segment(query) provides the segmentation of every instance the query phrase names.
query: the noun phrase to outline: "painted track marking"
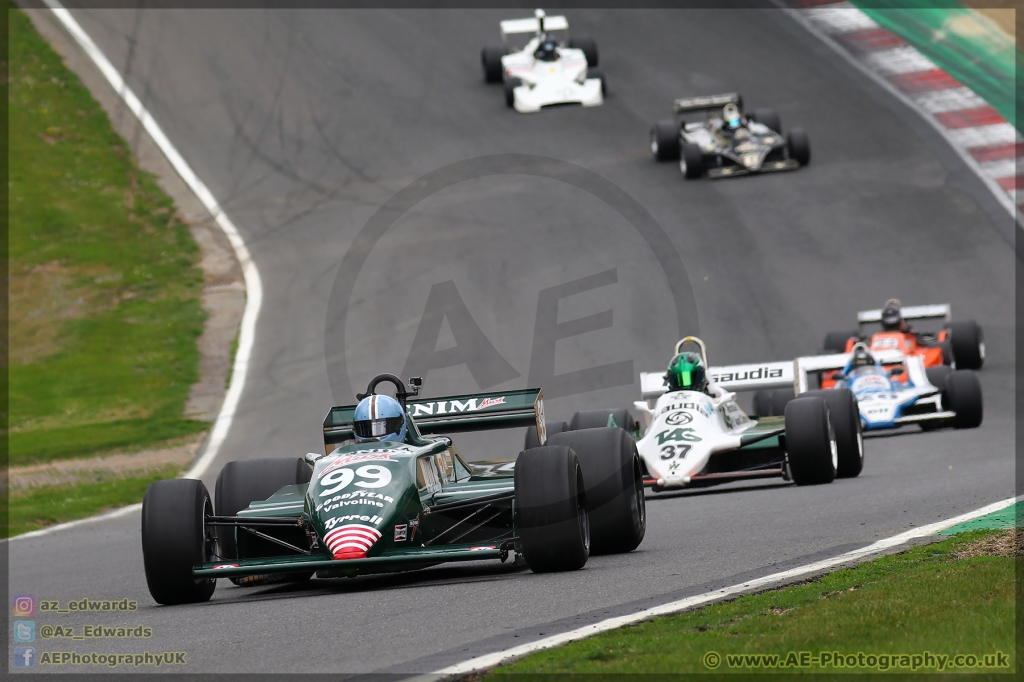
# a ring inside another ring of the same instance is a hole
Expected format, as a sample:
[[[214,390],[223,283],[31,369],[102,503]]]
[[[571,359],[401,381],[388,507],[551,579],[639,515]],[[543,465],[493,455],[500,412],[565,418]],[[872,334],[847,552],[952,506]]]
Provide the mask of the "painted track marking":
[[[249,362],[254,344],[256,326],[262,303],[262,285],[260,275],[244,241],[237,229],[206,186],[198,177],[171,142],[158,124],[108,59],[74,18],[57,0],[44,0],[69,33],[92,60],[129,109],[134,114],[177,172],[207,209],[230,242],[242,269],[246,288],[247,299],[241,323],[230,385],[219,413],[214,423],[203,454],[182,477],[187,478],[199,478],[205,473],[216,457],[230,429],[246,381]]]
[[[940,531],[1003,509],[1024,498],[1020,496],[1003,500],[955,517],[916,528],[875,542],[868,546],[788,570],[639,611],[635,613],[612,618],[501,651],[479,656],[425,675],[409,676],[409,682],[429,682],[485,670],[538,651],[552,648],[656,617],[673,614],[732,597],[769,588],[779,587],[802,577],[873,557],[917,538],[933,535]]]

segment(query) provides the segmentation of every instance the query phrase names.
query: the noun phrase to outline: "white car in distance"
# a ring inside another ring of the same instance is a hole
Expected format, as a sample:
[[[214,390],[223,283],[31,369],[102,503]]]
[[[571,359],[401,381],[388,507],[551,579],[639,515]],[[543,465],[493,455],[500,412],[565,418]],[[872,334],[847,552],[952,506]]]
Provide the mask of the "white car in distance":
[[[605,92],[604,76],[598,68],[598,54],[595,41],[588,38],[568,38],[568,22],[564,16],[548,16],[539,8],[532,18],[507,20],[500,22],[503,46],[486,47],[480,52],[484,78],[487,83],[503,83],[507,105],[522,113],[537,112],[544,108],[569,105],[596,106],[602,104]],[[528,37],[524,45],[518,45],[524,37]]]

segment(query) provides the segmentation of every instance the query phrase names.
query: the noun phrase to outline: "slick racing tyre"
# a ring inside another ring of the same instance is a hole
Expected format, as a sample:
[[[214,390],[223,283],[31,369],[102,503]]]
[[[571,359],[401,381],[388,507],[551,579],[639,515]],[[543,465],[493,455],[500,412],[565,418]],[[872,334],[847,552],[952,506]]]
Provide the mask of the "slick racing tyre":
[[[578,412],[573,415],[569,423],[569,431],[585,429],[609,427],[614,428],[621,428],[631,432],[637,430],[637,425],[632,415],[625,409],[617,410],[595,410]]]
[[[620,428],[590,428],[559,433],[549,438],[549,444],[569,447],[576,453],[582,467],[586,484],[587,510],[590,522],[591,552],[595,554],[625,553],[636,549],[645,535],[646,517],[643,478],[640,458],[635,443],[626,431]]]
[[[956,429],[975,428],[981,425],[983,417],[983,409],[982,394],[980,384],[974,372],[970,370],[956,370],[950,374],[946,384],[945,403],[946,407],[956,413],[952,424]]]
[[[753,410],[759,417],[778,416],[784,415],[786,404],[795,398],[795,393],[793,388],[783,388],[772,390],[760,390],[756,391],[753,397]]]
[[[143,499],[141,531],[145,573],[149,591],[156,602],[165,605],[201,602],[210,600],[216,586],[216,578],[195,579],[192,574],[193,566],[210,561],[212,540],[206,536],[205,517],[213,515],[213,509],[207,489],[201,481],[190,479],[174,479],[155,482],[148,487]]]
[[[520,78],[510,77],[504,80],[504,86],[505,98],[507,107],[512,108],[514,105],[514,90],[522,84]]]
[[[972,370],[981,368],[985,359],[985,344],[981,327],[973,320],[950,323],[949,328],[951,339],[952,353],[957,369],[965,369]]]
[[[793,128],[787,136],[787,146],[790,159],[796,160],[802,166],[808,165],[811,157],[808,137],[805,131],[800,128]]]
[[[951,367],[943,365],[925,368],[926,376],[929,383],[943,392],[942,403],[942,409],[950,409],[948,403],[948,399],[945,392],[948,379],[953,372]],[[953,426],[952,420],[942,419],[934,419],[920,422],[921,429],[925,431],[930,431],[941,428]]]
[[[524,450],[541,446],[537,432],[537,426],[531,426],[527,428],[524,444]],[[553,435],[559,433],[569,430],[569,425],[563,421],[558,422],[546,422],[545,426],[548,439]]]
[[[652,155],[659,161],[679,160],[680,156],[680,124],[674,120],[667,119],[656,122],[652,127],[650,133],[650,144]]]
[[[767,108],[757,108],[750,116],[751,119],[763,125],[780,134],[782,133],[781,121],[779,115],[773,109]]]
[[[801,397],[821,397],[828,405],[837,448],[838,462],[836,478],[850,478],[858,476],[862,471],[864,460],[864,450],[861,420],[856,396],[848,389],[832,389],[802,392]]]
[[[235,516],[253,501],[266,499],[285,486],[306,483],[311,479],[312,469],[303,459],[286,457],[231,461],[225,465],[218,476],[215,489],[217,516]],[[220,556],[225,559],[240,559],[235,528],[228,526],[220,526],[217,535]],[[305,573],[237,578],[230,578],[235,585],[248,586],[276,582],[303,580],[311,577],[312,573]],[[259,539],[245,536],[243,543],[253,543],[257,553],[261,549],[276,553],[276,549]]]
[[[949,340],[937,342],[937,346],[941,349],[943,366],[952,366],[955,358],[954,356],[953,343]]]
[[[835,353],[845,353],[848,339],[858,337],[858,332],[832,331],[827,334],[824,341],[823,347],[826,352]]]
[[[830,483],[834,480],[838,463],[838,452],[828,406],[823,399],[815,397],[805,398],[801,396],[788,404],[785,411],[785,440],[790,471],[793,481],[798,485],[808,485]]]
[[[583,51],[587,61],[588,68],[596,67],[599,63],[599,55],[596,43],[593,39],[580,37],[570,39],[569,44],[569,48],[579,49]]]
[[[498,83],[502,81],[503,73],[502,58],[505,54],[505,47],[484,47],[481,52],[481,62],[485,83]]]
[[[577,455],[571,448],[561,445],[552,446],[548,445],[523,451],[518,457],[514,471],[515,525],[523,558],[534,573],[581,569],[586,563],[590,552],[590,534],[584,478]]]
[[[705,171],[704,164],[703,155],[699,147],[695,144],[689,143],[681,144],[681,152],[680,169],[686,179],[695,179],[701,177]]]
[[[589,79],[599,79],[601,83],[601,89],[602,97],[607,96],[606,80],[601,69],[595,67],[593,68],[588,68],[586,78]]]

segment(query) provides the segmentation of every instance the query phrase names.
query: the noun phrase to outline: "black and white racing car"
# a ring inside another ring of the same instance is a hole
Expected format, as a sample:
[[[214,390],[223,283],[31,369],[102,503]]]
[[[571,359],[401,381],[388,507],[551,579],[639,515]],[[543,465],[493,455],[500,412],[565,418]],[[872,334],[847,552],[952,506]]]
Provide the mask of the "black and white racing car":
[[[652,126],[650,133],[651,152],[658,161],[678,160],[681,172],[688,179],[698,178],[706,173],[711,179],[758,173],[793,170],[810,163],[810,149],[807,135],[802,128],[792,128],[787,135],[783,135],[779,115],[770,108],[759,108],[748,114],[743,113],[742,97],[735,93],[678,99],[673,104],[675,118],[659,121]],[[686,117],[704,113],[704,119],[687,121]]]

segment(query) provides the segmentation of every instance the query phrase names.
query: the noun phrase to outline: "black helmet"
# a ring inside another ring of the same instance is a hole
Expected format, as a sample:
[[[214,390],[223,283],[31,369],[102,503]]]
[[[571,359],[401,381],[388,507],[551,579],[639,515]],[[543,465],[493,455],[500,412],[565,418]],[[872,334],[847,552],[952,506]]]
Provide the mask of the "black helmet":
[[[900,330],[903,326],[903,319],[901,311],[901,305],[899,301],[895,299],[890,299],[885,305],[882,311],[880,320],[884,330],[889,331],[895,331]]]
[[[542,61],[555,61],[558,57],[558,43],[554,39],[544,36],[541,40],[534,54],[535,58]]]
[[[876,363],[874,358],[870,353],[864,344],[858,344],[854,347],[850,365],[851,369],[867,366],[874,366]]]

